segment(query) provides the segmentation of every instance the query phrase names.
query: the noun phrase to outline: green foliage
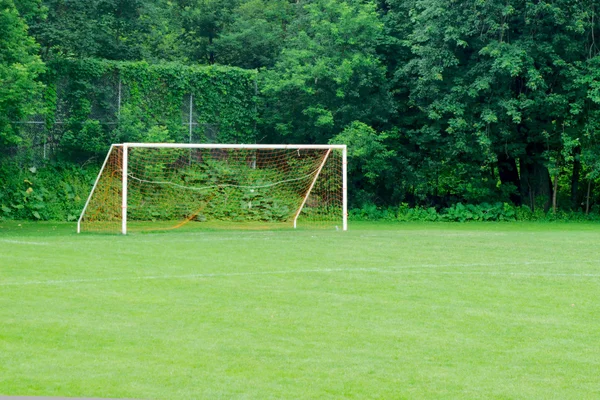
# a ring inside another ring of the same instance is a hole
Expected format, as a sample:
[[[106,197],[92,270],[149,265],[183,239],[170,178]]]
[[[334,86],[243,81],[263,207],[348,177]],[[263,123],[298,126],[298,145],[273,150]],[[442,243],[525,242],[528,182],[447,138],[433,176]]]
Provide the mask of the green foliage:
[[[365,178],[366,182],[373,183],[378,182],[382,176],[382,172],[389,169],[389,161],[394,155],[394,151],[387,149],[384,143],[383,143],[387,136],[379,134],[371,127],[359,121],[354,121],[349,125],[339,134],[330,140],[330,143],[337,144],[347,144],[348,150],[349,171],[352,175],[356,174]]]
[[[38,97],[43,87],[38,78],[44,69],[44,65],[36,54],[38,47],[33,38],[28,35],[26,23],[15,6],[13,0],[0,0],[0,149],[4,146],[15,144],[21,142],[21,137],[17,123],[32,114],[39,110]]]
[[[441,217],[443,220],[456,222],[479,221],[515,221],[517,218],[517,214],[512,206],[506,203],[498,203],[492,204],[484,203],[477,205],[457,203],[449,208],[445,209]]]
[[[405,95],[407,116],[400,120],[408,129],[408,143],[419,149],[411,157],[411,163],[421,163],[424,157],[433,161],[420,168],[421,175],[438,176],[445,166],[462,163],[473,181],[487,181],[499,160],[518,161],[520,165],[521,190],[516,196],[531,206],[530,199],[551,193],[548,181],[542,177],[550,173],[556,175],[557,162],[569,162],[582,131],[591,133],[598,107],[593,101],[595,80],[586,66],[597,56],[598,50],[593,38],[598,24],[591,11],[598,5],[593,1],[576,4],[566,0],[549,3],[532,1],[470,1],[449,4],[443,1],[410,1],[390,0],[384,21],[393,38],[386,41],[388,57],[403,56],[392,63],[395,91]],[[519,184],[519,176],[515,179],[500,170],[501,184]],[[434,183],[429,198],[442,188]]]
[[[297,8],[287,0],[249,0],[241,2],[238,7],[233,10],[231,23],[225,26],[219,37],[215,39],[212,48],[216,62],[246,68],[272,67],[283,48],[286,37],[290,34],[287,30],[294,16],[294,12]]]
[[[0,167],[0,176],[5,177],[0,182],[0,219],[73,221],[78,218],[97,173],[97,168],[82,169],[69,164],[63,164],[49,165],[38,169],[34,167],[24,168],[14,163],[5,162]]]
[[[370,202],[377,193],[392,185],[392,181],[390,173],[392,161],[396,154],[394,150],[388,149],[386,142],[388,136],[384,133],[379,133],[369,126],[359,121],[354,121],[345,128],[342,132],[331,139],[330,144],[346,144],[348,148],[348,173],[352,182],[351,186],[353,189],[350,195],[355,203]]]
[[[342,141],[350,145],[350,203],[358,207],[372,203],[384,207],[405,202],[414,207],[452,208],[462,204],[503,203],[524,204],[541,215],[555,197],[560,209],[579,210],[600,201],[600,50],[595,39],[600,26],[595,10],[600,8],[598,0],[541,2],[528,0],[446,2],[441,0],[170,0],[0,0],[3,5],[0,24],[0,142],[2,154],[11,154],[17,142],[31,154],[33,146],[43,142],[62,149],[61,159],[82,163],[92,157],[101,159],[109,143],[125,141],[189,141],[189,131],[180,121],[187,113],[184,99],[191,93],[198,107],[193,116],[193,138],[201,141],[204,125],[212,140],[241,143],[322,143]],[[43,138],[33,127],[14,124],[34,113],[47,116]],[[40,57],[50,65],[43,94],[39,77],[43,67]],[[119,84],[123,88],[120,111],[116,108]],[[216,64],[257,69],[261,72],[227,68]],[[554,194],[550,178],[558,185]],[[535,198],[547,199],[538,205]]]
[[[396,208],[392,207],[380,208],[372,204],[368,204],[358,209],[351,209],[349,215],[351,220],[358,221],[440,222],[500,222],[523,221],[540,221],[544,222],[559,221],[600,221],[600,216],[596,208],[588,215],[581,212],[572,212],[560,211],[555,214],[551,212],[545,213],[542,207],[537,207],[535,212],[527,206],[515,206],[509,203],[498,203],[463,204],[459,202],[449,207],[438,210],[434,207],[423,207],[419,206],[411,207],[405,202]]]
[[[32,32],[42,47],[44,59],[49,60],[60,58],[94,58],[116,60],[138,60],[142,59],[155,60],[176,60],[182,58],[180,44],[177,39],[179,24],[171,18],[171,4],[158,0],[42,0],[44,16],[33,18],[30,23]],[[19,0],[25,3],[34,3],[36,0]]]
[[[349,209],[349,219],[352,221],[394,221],[396,218],[396,211],[392,208],[380,208],[373,204],[366,204],[360,208]]]
[[[137,61],[144,60],[156,63],[166,61],[177,61],[207,64],[217,63],[248,68],[256,68],[267,65],[272,65],[281,48],[286,26],[289,22],[292,6],[287,0],[266,1],[262,0],[175,0],[171,1],[153,0],[71,0],[67,2],[60,0],[42,0],[48,17],[32,18],[32,31],[43,48],[46,59],[65,58],[92,58]],[[29,11],[37,0],[23,0],[23,9]]]
[[[385,120],[394,108],[386,88],[385,69],[376,54],[377,39],[382,35],[382,25],[378,20],[376,9],[371,2],[351,1],[318,0],[298,4],[297,16],[288,29],[296,34],[286,37],[284,48],[274,67],[261,74],[261,90],[264,102],[262,119],[263,127],[272,141],[320,143],[325,143],[353,121],[357,120],[370,124]]]
[[[281,197],[271,191],[248,190],[241,197],[236,199],[235,194],[231,191],[232,198],[237,200],[230,202],[218,201],[220,200],[211,201],[201,214],[206,220],[211,220],[243,222],[247,221],[280,222],[287,221],[294,203],[298,203],[297,196],[290,197],[290,193],[286,193],[287,197]],[[228,197],[227,190],[222,190],[218,195]]]
[[[213,47],[214,42],[226,26],[232,22],[233,18],[233,11],[240,2],[240,0],[176,0],[174,3],[176,6],[175,10],[181,23],[184,39],[186,46],[185,52],[190,59],[198,61],[204,64],[215,64],[215,53]]]
[[[397,214],[397,221],[427,221],[431,222],[440,220],[437,210],[433,207],[418,207],[410,208],[405,202],[398,207]]]
[[[280,222],[288,220],[291,210],[295,210],[302,200],[302,195],[281,185],[274,185],[271,177],[280,177],[281,173],[277,170],[269,171],[265,169],[255,170],[249,166],[245,168],[239,165],[234,170],[225,162],[206,159],[203,164],[184,167],[175,170],[167,168],[161,164],[147,165],[143,176],[152,176],[155,181],[171,182],[181,180],[188,189],[183,191],[179,186],[165,185],[155,185],[149,192],[143,187],[136,186],[129,189],[129,195],[132,204],[139,204],[144,206],[130,208],[128,215],[131,220],[153,221],[158,220],[184,220],[191,217],[199,221],[249,221]],[[243,189],[250,180],[258,187]],[[196,187],[203,189],[191,190]]]
[[[35,20],[46,18],[47,9],[48,8],[42,5],[42,0],[20,0],[17,2],[13,2],[20,15],[24,20],[29,27]]]
[[[57,110],[58,102],[66,122],[60,142],[71,158],[79,159],[93,155],[104,155],[112,142],[185,142],[189,140],[188,127],[183,125],[182,108],[189,104],[188,96],[192,94],[194,101],[194,121],[200,125],[211,124],[218,126],[218,141],[232,143],[252,143],[255,139],[254,127],[256,118],[255,97],[255,86],[256,72],[221,66],[187,66],[177,63],[149,64],[145,62],[117,62],[93,59],[76,60],[62,59],[53,61],[48,64],[51,70],[46,77],[50,91],[47,101],[51,110]],[[57,118],[50,111],[48,118],[50,126]],[[121,107],[118,111],[119,87],[121,87]],[[60,98],[56,94],[58,87],[64,95]]]
[[[98,120],[88,119],[82,121],[78,119],[70,119],[68,124],[69,128],[63,135],[61,139],[61,143],[64,149],[68,151],[72,151],[81,154],[100,154],[106,151],[107,142],[109,142],[108,133],[102,126]]]

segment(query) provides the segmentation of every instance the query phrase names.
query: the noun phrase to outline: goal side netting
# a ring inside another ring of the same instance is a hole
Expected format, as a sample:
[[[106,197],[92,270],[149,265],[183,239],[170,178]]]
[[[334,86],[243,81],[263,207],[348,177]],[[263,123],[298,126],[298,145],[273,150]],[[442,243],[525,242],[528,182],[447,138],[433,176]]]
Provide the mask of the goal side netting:
[[[328,227],[341,230],[347,229],[346,171],[346,147],[342,145],[202,145],[180,144],[141,144],[127,143],[114,145],[110,149],[78,222],[78,233],[86,231],[124,233],[142,230],[172,229],[184,226],[229,227]]]

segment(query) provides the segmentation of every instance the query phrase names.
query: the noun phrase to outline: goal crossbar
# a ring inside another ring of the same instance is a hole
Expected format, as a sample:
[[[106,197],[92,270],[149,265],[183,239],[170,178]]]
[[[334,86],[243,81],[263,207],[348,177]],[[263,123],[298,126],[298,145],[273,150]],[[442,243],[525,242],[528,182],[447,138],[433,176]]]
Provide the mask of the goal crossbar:
[[[314,145],[290,144],[280,145],[276,144],[272,145],[248,144],[193,144],[185,143],[187,144],[171,143],[123,143],[121,146],[141,148],[187,148],[210,149],[320,149],[324,150],[329,149],[336,149],[347,150],[347,145]]]

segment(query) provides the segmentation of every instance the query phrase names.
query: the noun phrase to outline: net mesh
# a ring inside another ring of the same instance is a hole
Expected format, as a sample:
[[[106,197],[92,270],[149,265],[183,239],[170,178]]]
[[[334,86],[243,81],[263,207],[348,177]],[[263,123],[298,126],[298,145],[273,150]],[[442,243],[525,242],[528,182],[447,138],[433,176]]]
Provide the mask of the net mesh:
[[[127,192],[127,231],[171,229],[182,227],[249,227],[292,226],[297,217],[297,227],[329,227],[341,229],[343,192],[342,183],[342,149],[284,149],[172,148],[128,147]],[[121,232],[122,213],[123,146],[115,145],[111,150],[81,221],[81,231]]]

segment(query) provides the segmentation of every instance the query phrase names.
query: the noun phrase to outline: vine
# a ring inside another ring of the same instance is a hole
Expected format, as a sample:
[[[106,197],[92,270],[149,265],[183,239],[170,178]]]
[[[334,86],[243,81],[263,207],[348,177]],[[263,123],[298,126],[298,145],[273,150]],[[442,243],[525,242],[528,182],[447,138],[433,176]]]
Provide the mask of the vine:
[[[145,62],[122,62],[94,59],[61,59],[48,62],[48,71],[44,77],[48,90],[45,99],[47,110],[46,120],[49,130],[56,133],[53,141],[69,159],[75,160],[105,153],[111,143],[128,141],[145,142],[157,141],[184,142],[189,141],[189,96],[193,98],[193,124],[196,140],[203,142],[213,140],[223,143],[251,143],[255,141],[256,102],[255,87],[257,71],[223,66],[192,66],[174,63],[149,64]],[[206,124],[216,127],[216,138],[209,138],[204,135],[203,128]]]

